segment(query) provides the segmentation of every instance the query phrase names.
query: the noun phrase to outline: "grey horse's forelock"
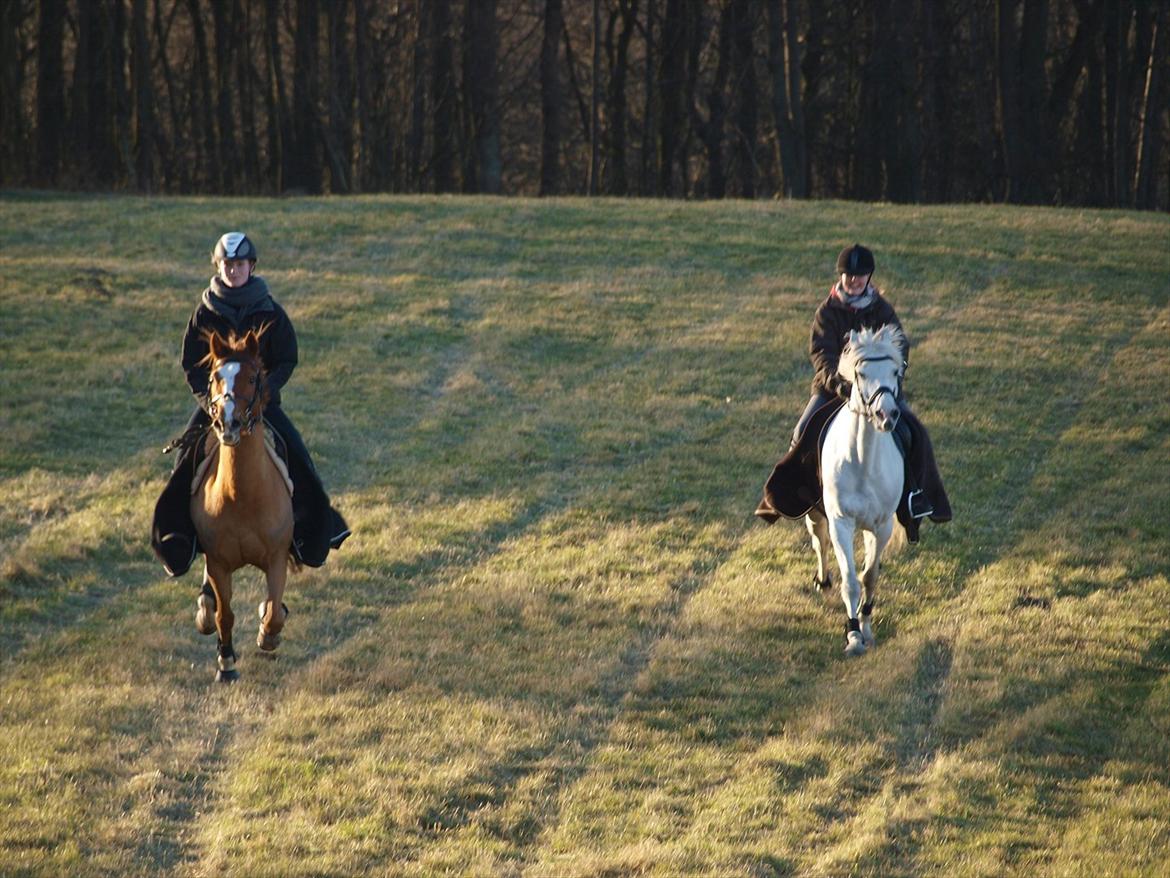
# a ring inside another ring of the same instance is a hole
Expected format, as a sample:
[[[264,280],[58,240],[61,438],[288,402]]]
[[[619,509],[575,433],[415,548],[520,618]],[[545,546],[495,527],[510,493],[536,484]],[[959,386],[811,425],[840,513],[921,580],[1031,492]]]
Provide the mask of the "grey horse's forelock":
[[[904,333],[896,326],[888,324],[876,330],[864,328],[857,333],[856,339],[846,346],[840,358],[838,372],[846,378],[855,373],[857,363],[862,360],[890,357],[900,366],[904,359],[905,339]]]

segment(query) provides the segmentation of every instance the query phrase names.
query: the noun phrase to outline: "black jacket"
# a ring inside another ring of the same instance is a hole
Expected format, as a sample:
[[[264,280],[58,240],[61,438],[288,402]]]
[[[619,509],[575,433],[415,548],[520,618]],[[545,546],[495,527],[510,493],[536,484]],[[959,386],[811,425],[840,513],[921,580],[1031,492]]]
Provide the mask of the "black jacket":
[[[874,330],[891,323],[901,329],[901,324],[891,304],[879,293],[875,292],[874,300],[868,307],[858,310],[849,307],[831,292],[817,309],[812,323],[809,354],[814,370],[811,393],[816,394],[824,390],[843,398],[849,398],[850,384],[837,373],[840,357],[850,331],[859,331],[863,328]],[[909,340],[902,355],[908,363],[909,354]]]
[[[266,372],[270,395],[269,405],[280,406],[280,391],[289,379],[298,362],[298,349],[295,331],[284,309],[271,297],[253,309],[237,324],[206,305],[206,295],[190,318],[182,342],[181,364],[189,387],[203,408],[209,388],[210,372],[207,363],[199,364],[209,352],[209,346],[203,334],[204,330],[213,330],[225,337],[234,332],[239,335],[268,326],[260,338],[260,354]]]

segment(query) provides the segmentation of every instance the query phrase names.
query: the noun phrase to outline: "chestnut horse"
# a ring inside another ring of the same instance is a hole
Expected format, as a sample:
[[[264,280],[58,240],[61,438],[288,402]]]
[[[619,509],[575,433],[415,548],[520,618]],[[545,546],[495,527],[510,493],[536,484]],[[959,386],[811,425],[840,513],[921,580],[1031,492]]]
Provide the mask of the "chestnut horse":
[[[192,493],[190,508],[199,543],[205,554],[207,575],[213,594],[202,593],[195,624],[203,634],[218,633],[218,681],[232,682],[239,678],[232,641],[234,617],[231,607],[233,573],[249,564],[265,571],[268,599],[260,604],[260,622],[257,644],[265,652],[276,649],[288,611],[282,600],[291,559],[294,519],[290,489],[265,445],[265,426],[262,414],[269,397],[259,350],[259,333],[252,331],[240,338],[208,333],[210,375],[208,412],[218,445],[211,448],[207,477]]]

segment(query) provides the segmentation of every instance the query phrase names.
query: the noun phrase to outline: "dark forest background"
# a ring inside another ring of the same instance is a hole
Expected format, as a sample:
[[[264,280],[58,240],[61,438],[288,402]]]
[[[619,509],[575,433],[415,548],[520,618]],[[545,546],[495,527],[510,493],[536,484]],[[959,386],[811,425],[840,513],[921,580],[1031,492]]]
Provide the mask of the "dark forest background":
[[[803,197],[922,202],[991,201],[1170,209],[1170,16],[1164,0],[456,0],[0,0],[0,186],[180,193],[469,192],[537,195],[574,194],[720,198]]]

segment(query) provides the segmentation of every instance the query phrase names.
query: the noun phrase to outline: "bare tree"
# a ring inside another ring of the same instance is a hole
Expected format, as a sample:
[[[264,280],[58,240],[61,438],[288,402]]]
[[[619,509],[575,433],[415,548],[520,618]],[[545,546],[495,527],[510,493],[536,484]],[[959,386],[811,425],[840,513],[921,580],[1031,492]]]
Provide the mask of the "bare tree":
[[[37,137],[36,158],[37,180],[44,185],[52,185],[56,180],[60,164],[61,147],[64,141],[65,100],[64,92],[63,41],[65,10],[65,0],[41,0],[38,29],[37,52],[36,125]]]
[[[564,24],[561,0],[545,0],[540,63],[541,105],[541,155],[539,195],[546,196],[557,194],[560,184],[560,156],[562,131],[561,108],[563,93],[560,75],[559,52],[560,39]]]
[[[473,189],[491,194],[499,194],[502,186],[498,56],[498,34],[496,18],[496,0],[478,0],[467,4],[464,38],[466,59],[464,75],[467,82],[472,148],[469,152],[473,159],[470,175],[474,182]]]
[[[797,0],[768,0],[769,68],[772,80],[772,107],[780,157],[783,191],[787,197],[803,198],[808,196],[807,162],[803,106],[799,21]]]

